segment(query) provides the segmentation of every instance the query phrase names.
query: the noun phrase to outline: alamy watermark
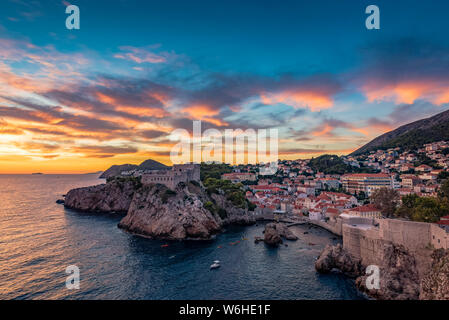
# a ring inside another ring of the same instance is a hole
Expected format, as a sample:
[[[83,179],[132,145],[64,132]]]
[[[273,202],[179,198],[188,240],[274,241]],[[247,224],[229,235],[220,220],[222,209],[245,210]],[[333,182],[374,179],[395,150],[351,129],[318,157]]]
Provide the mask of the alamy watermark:
[[[66,19],[66,28],[70,30],[74,29],[79,30],[80,28],[80,10],[78,6],[74,5],[70,5],[66,7],[66,14],[70,14],[69,15]]]
[[[66,288],[69,290],[76,290],[80,289],[80,272],[79,268],[75,265],[70,265],[65,269],[66,274],[70,274],[69,275],[66,279]]]
[[[380,28],[380,10],[378,6],[374,5],[370,5],[366,8],[365,13],[369,15],[365,22],[366,27],[369,31],[374,29],[379,30]]]
[[[365,21],[365,25],[368,30],[380,30],[380,8],[376,5],[370,5],[366,8],[365,13],[369,15]],[[70,30],[80,30],[80,8],[76,5],[68,5],[66,8],[65,13],[70,15],[66,19],[66,28]]]
[[[260,164],[260,175],[271,175],[275,174],[278,168],[278,129],[273,128],[269,129],[248,129],[244,130],[240,129],[226,129],[222,131],[215,129],[208,129],[202,132],[201,127],[201,121],[193,121],[193,129],[191,134],[185,129],[176,129],[171,133],[170,138],[173,141],[180,141],[171,149],[170,156],[171,163],[187,163],[191,162],[198,163],[202,162],[211,163],[246,164]]]
[[[380,268],[376,265],[369,265],[366,269],[366,275],[369,275],[366,279],[365,285],[368,290],[372,290],[374,289],[379,290],[380,288]]]

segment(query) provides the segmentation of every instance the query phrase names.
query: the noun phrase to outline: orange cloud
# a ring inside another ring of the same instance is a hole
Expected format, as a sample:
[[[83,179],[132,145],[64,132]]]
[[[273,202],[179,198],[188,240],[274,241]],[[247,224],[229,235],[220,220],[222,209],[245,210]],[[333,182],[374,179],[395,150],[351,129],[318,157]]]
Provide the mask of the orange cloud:
[[[100,92],[97,92],[96,95],[100,102],[114,106],[116,111],[127,113],[132,115],[156,117],[161,118],[166,117],[171,114],[162,109],[142,106],[138,106],[126,105],[121,104],[114,98]],[[151,93],[151,96],[160,101],[168,101],[167,97],[161,94]]]
[[[449,103],[449,82],[445,81],[440,81],[432,79],[422,79],[420,80],[408,80],[395,83],[388,83],[388,81],[377,81],[371,80],[362,86],[362,90],[366,96],[369,102],[379,101],[383,100],[392,101],[397,104],[405,103],[406,104],[411,104],[420,99],[425,100],[434,104],[439,105]]]
[[[217,126],[228,126],[229,124],[219,119],[213,117],[219,115],[219,110],[215,109],[214,109],[210,106],[202,104],[197,104],[199,105],[191,105],[182,109],[182,112],[187,114],[189,116],[194,120],[199,120],[208,122],[213,124]]]
[[[333,99],[328,95],[323,92],[316,91],[296,90],[289,90],[276,93],[265,93],[261,94],[261,101],[265,104],[272,104],[281,103],[286,104],[292,106],[296,108],[309,108],[312,112],[317,112],[324,109],[330,109],[333,105]]]

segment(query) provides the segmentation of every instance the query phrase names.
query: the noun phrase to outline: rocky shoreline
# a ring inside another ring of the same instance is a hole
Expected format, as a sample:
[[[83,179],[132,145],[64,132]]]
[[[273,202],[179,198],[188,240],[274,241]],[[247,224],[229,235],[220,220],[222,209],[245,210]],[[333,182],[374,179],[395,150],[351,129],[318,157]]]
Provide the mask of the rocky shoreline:
[[[382,265],[379,266],[379,288],[377,289],[367,285],[369,282],[369,275],[366,271],[367,265],[360,260],[353,257],[345,250],[341,244],[335,246],[327,245],[315,262],[315,269],[321,273],[328,273],[335,269],[338,270],[348,277],[354,279],[356,287],[362,292],[373,298],[380,300],[449,300],[449,250],[439,249],[433,251],[431,267],[423,272],[419,270],[417,261],[414,255],[409,253],[403,246],[385,242],[383,245],[383,250],[379,253],[381,256]]]
[[[223,196],[219,194],[210,195],[198,184],[190,182],[186,184],[180,183],[175,190],[168,189],[166,186],[158,184],[142,185],[138,179],[128,178],[117,178],[100,185],[70,190],[65,197],[64,207],[86,212],[103,213],[119,213],[127,215],[119,222],[118,227],[133,234],[148,238],[164,240],[209,240],[222,231],[224,226],[231,224],[248,225],[254,224],[255,220],[252,214],[246,210],[234,206]],[[213,203],[215,207],[223,208],[218,213],[207,209],[206,203]]]

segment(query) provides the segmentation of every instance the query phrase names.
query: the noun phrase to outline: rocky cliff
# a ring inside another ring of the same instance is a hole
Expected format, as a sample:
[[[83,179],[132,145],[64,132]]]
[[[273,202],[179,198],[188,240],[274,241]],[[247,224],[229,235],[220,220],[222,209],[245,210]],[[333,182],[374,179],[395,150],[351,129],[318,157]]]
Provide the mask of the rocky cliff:
[[[94,212],[115,213],[127,213],[135,193],[141,186],[138,181],[130,179],[126,180],[116,179],[106,184],[70,190],[65,197],[64,205],[68,208],[84,211]]]
[[[65,206],[74,209],[92,212],[123,212],[127,214],[119,224],[119,227],[132,233],[143,236],[157,239],[178,240],[192,239],[201,240],[211,239],[216,234],[227,224],[251,224],[255,222],[254,217],[246,210],[234,207],[224,196],[217,194],[210,195],[199,185],[193,183],[179,184],[176,190],[171,190],[162,185],[142,185],[137,178],[116,178],[103,185],[72,190],[66,195]],[[220,214],[207,208],[206,203],[213,203],[215,208],[220,208]]]
[[[363,274],[357,278],[356,283],[357,287],[372,297],[381,300],[415,300],[419,299],[420,287],[420,280],[416,261],[414,256],[407,251],[404,246],[385,243],[383,248],[382,257],[383,264],[380,266],[379,289],[367,289],[367,275]]]
[[[449,300],[449,250],[440,249],[433,251],[432,258],[432,265],[428,273],[421,282],[421,288],[420,299],[425,300]]]
[[[210,211],[204,208],[203,203],[198,195],[189,193],[186,187],[178,187],[174,192],[160,185],[150,185],[144,187],[136,192],[127,214],[125,218],[119,223],[119,227],[136,234],[146,236],[152,238],[172,240],[195,239],[211,239],[214,235],[220,231],[220,222]]]
[[[341,244],[337,244],[336,246],[328,245],[325,247],[318,258],[315,263],[315,268],[318,272],[323,273],[329,273],[334,269],[338,269],[346,275],[350,277],[359,277],[362,273],[362,266],[359,260],[352,258],[349,253],[344,250]]]
[[[393,244],[389,242],[384,242],[380,258],[382,262],[379,266],[380,271],[379,276],[379,289],[368,289],[367,285],[368,275],[366,273],[366,265],[363,265],[361,261],[351,256],[341,245],[333,246],[328,245],[321,253],[316,262],[315,267],[318,272],[327,273],[334,269],[338,269],[348,276],[354,278],[357,287],[371,297],[382,300],[406,300],[429,299],[449,299],[449,250],[435,250],[432,256],[433,260],[432,267],[426,273],[426,277],[421,277],[418,269],[417,262],[414,255],[409,253],[403,246]]]

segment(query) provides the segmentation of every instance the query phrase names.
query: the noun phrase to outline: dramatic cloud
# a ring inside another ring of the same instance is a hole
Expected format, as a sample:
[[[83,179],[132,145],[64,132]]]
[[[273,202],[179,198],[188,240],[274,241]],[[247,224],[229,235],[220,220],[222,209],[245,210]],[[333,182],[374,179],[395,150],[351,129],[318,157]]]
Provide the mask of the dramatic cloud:
[[[3,139],[0,148],[1,154],[18,155],[32,159],[75,159],[80,157],[87,161],[98,159],[144,159],[150,155],[167,162],[174,141],[169,140],[171,131],[180,128],[192,133],[193,120],[202,120],[202,129],[279,129],[281,155],[292,157],[330,152],[341,154],[398,125],[438,111],[444,103],[449,103],[449,49],[415,44],[409,41],[382,46],[364,55],[364,65],[342,74],[253,74],[233,72],[213,72],[202,69],[187,57],[163,50],[159,45],[139,47],[123,46],[101,59],[94,52],[78,51],[64,54],[51,45],[37,46],[28,41],[0,38],[0,133]],[[365,94],[365,108],[377,106],[379,101],[392,101],[392,106],[385,115],[365,115],[353,105],[345,106],[349,94]]]
[[[428,42],[419,41],[412,39],[404,39],[394,42],[378,44],[367,50],[365,57],[366,64],[358,73],[354,80],[366,96],[369,102],[384,100],[393,102],[397,104],[412,104],[420,99],[438,105],[449,103],[449,47],[445,47]]]

